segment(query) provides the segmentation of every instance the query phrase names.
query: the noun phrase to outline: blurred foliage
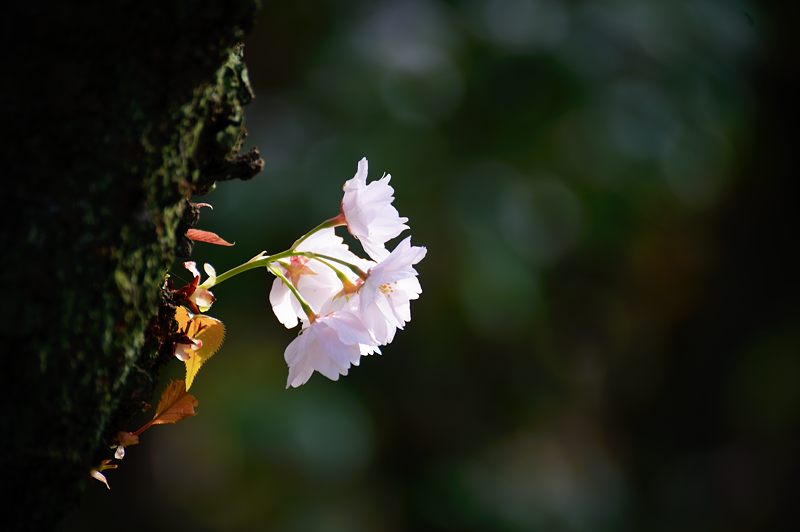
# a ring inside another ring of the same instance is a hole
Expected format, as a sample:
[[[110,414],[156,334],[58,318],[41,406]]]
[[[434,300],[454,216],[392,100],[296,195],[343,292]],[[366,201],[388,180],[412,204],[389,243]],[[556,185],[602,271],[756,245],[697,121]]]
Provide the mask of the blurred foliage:
[[[316,375],[299,390],[286,391],[283,349],[293,336],[273,318],[266,299],[270,280],[254,271],[219,288],[213,314],[228,326],[228,340],[194,385],[199,415],[177,427],[155,428],[110,476],[112,493],[97,485],[66,529],[173,530],[389,531],[414,530],[596,531],[603,530],[758,530],[779,523],[798,460],[785,433],[797,430],[800,411],[797,312],[770,311],[748,274],[758,264],[730,221],[742,204],[742,167],[753,148],[754,95],[752,67],[763,39],[758,12],[743,1],[691,0],[669,2],[520,0],[267,3],[245,50],[257,99],[246,112],[251,142],[264,152],[267,169],[254,181],[222,185],[207,197],[216,210],[204,212],[200,226],[237,242],[233,249],[196,245],[194,260],[212,262],[221,272],[265,248],[276,252],[325,217],[337,214],[342,182],[352,176],[361,155],[369,157],[372,177],[391,172],[399,210],[411,220],[413,242],[430,250],[420,269],[424,293],[413,309],[413,322],[380,357],[370,357],[337,384]]]

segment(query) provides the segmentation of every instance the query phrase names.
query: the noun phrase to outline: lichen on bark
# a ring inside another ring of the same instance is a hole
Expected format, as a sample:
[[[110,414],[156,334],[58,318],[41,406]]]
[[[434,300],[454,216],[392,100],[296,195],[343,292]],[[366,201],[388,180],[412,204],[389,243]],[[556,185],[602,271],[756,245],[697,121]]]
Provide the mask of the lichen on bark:
[[[110,435],[151,396],[158,369],[169,349],[169,335],[174,332],[168,295],[161,292],[165,274],[178,252],[189,253],[191,247],[181,235],[197,218],[187,198],[206,191],[218,180],[253,177],[263,164],[256,150],[240,156],[244,133],[242,107],[252,98],[240,41],[252,22],[256,6],[253,0],[195,2],[174,0],[149,7],[133,1],[105,2],[104,7],[15,5],[7,17],[33,28],[29,41],[4,63],[15,79],[4,79],[1,94],[3,126],[14,138],[3,146],[8,179],[0,199],[4,220],[0,241],[3,251],[2,279],[7,304],[0,306],[3,353],[0,460],[11,511],[4,517],[4,530],[49,529],[74,502],[90,467],[107,451]]]

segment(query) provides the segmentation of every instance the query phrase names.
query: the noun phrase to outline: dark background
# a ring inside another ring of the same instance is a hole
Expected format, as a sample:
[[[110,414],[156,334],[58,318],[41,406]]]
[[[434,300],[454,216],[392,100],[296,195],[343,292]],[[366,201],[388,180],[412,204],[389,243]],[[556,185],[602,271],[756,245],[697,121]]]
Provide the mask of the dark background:
[[[193,258],[224,271],[263,250],[278,251],[338,209],[342,183],[354,174],[358,158],[368,156],[373,177],[390,171],[400,213],[410,218],[412,241],[429,249],[419,268],[424,295],[412,306],[413,321],[379,357],[370,357],[336,384],[316,374],[300,390],[284,390],[287,371],[281,354],[294,335],[275,320],[267,303],[270,278],[256,270],[219,286],[212,314],[227,323],[228,337],[222,351],[204,368],[192,390],[200,402],[198,417],[149,431],[109,477],[112,492],[94,482],[65,530],[209,530],[345,531],[460,530],[547,531],[650,530],[776,530],[796,522],[800,372],[796,264],[790,257],[796,185],[792,159],[795,112],[785,95],[797,85],[788,14],[740,1],[702,0],[665,2],[524,0],[267,3],[245,48],[256,99],[246,111],[251,143],[263,151],[267,168],[252,182],[219,184],[199,225],[237,243],[232,249],[197,244]],[[164,377],[181,376],[182,366],[176,361]]]

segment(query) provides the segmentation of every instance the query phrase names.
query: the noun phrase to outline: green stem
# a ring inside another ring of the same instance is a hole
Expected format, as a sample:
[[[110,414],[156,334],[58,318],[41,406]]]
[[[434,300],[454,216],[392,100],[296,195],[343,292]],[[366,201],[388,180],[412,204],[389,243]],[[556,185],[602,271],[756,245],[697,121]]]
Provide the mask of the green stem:
[[[270,264],[267,267],[271,273],[272,273],[282,281],[292,293],[298,301],[306,315],[312,323],[316,320],[316,315],[309,304],[302,296],[294,285],[286,277],[280,270],[280,269]]]
[[[270,263],[283,258],[289,257],[295,254],[292,250],[287,250],[273,255],[265,256],[251,260],[233,268],[217,276],[215,283],[212,285],[208,286],[208,288],[219,285],[226,280],[243,272],[260,267],[269,267]]]
[[[368,274],[355,265],[331,256],[305,251],[296,251],[297,246],[313,234],[325,228],[334,227],[347,224],[342,213],[323,222],[296,240],[290,249],[272,255],[256,257],[217,276],[214,284],[205,288],[211,288],[243,272],[261,267],[267,267],[272,273],[276,272],[270,265],[278,260],[294,256],[303,256],[319,260],[325,260],[342,264],[358,275],[361,279],[365,280]],[[340,279],[344,277],[342,273],[333,268]]]
[[[305,240],[315,233],[325,228],[341,226],[347,224],[342,213],[336,216],[324,221],[303,235],[292,244],[290,250],[294,250]]]
[[[229,279],[239,274],[249,270],[261,267],[265,267],[272,271],[269,264],[283,258],[294,256],[306,256],[314,258],[322,258],[343,264],[359,275],[362,279],[366,279],[366,274],[356,266],[332,257],[316,254],[309,252],[295,252],[298,245],[315,233],[326,228],[346,225],[346,221],[342,213],[325,221],[312,229],[295,241],[288,250],[273,255],[256,257],[217,276],[214,284],[206,287],[209,288],[216,286]]]
[[[292,254],[295,255],[304,256],[322,261],[322,259],[342,264],[358,275],[361,279],[365,280],[369,275],[357,266],[341,259],[327,255],[310,252],[299,251]]]
[[[332,264],[326,260],[318,256],[313,259],[316,260],[331,269],[335,274],[346,290],[350,287],[354,286],[352,282],[344,273]]]

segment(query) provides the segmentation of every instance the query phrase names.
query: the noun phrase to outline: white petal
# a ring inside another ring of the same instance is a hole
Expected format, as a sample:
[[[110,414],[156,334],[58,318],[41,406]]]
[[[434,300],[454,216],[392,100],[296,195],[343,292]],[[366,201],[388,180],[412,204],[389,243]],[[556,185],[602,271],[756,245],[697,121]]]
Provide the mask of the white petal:
[[[342,284],[330,268],[318,262],[314,262],[311,268],[315,271],[315,275],[302,275],[297,285],[298,290],[303,297],[311,306],[315,313],[320,313],[325,304],[338,293],[342,290]],[[302,313],[302,310],[298,302],[298,308]],[[296,299],[292,295],[292,299]]]
[[[195,291],[190,298],[196,304],[198,308],[201,312],[205,312],[210,309],[214,302],[215,302],[215,298],[212,293],[208,290],[204,288],[198,287]]]
[[[330,325],[336,332],[340,341],[344,344],[349,345],[364,343],[371,343],[372,339],[366,326],[359,316],[355,313],[350,311],[344,311],[335,314],[335,321],[331,321]]]
[[[194,345],[190,344],[178,343],[175,347],[174,355],[181,361],[185,361],[191,358],[194,353]]]
[[[363,351],[370,353],[375,351],[373,339],[358,316],[352,312],[334,313],[320,318],[303,330],[300,335],[287,346],[284,357],[289,367],[287,386],[297,387],[306,382],[315,370],[331,380],[338,380],[340,375],[346,375],[351,364],[357,364]]]
[[[374,354],[382,354],[378,346],[368,345],[364,344],[360,344],[359,347],[361,356],[368,356]],[[356,365],[358,363],[353,363]]]
[[[394,336],[396,327],[390,323],[376,305],[373,305],[362,312],[362,317],[374,339],[376,344],[383,345],[390,343]]]
[[[384,246],[384,242],[374,242],[367,238],[360,238],[358,239],[365,251],[369,256],[369,257],[378,262],[384,260],[390,253]]]
[[[303,362],[289,367],[289,372],[287,380],[287,388],[292,387],[298,387],[306,383],[312,375],[314,370],[308,362],[304,361]]]
[[[269,295],[269,299],[274,313],[279,322],[289,329],[296,327],[298,323],[298,315],[292,304],[294,297],[284,283],[280,279],[276,278],[273,282],[272,288]]]
[[[209,277],[205,280],[203,284],[207,286],[212,286],[216,283],[216,279],[217,275],[215,270],[211,264],[205,262],[204,266],[204,270]]]
[[[111,489],[106,478],[104,474],[100,473],[99,471],[95,469],[91,469],[90,472],[90,476],[99,481],[103,483],[109,490]]]
[[[368,174],[368,161],[366,157],[362,157],[359,161],[357,165],[357,171],[353,178],[344,184],[346,185],[351,182],[365,184]]]
[[[194,261],[187,261],[183,263],[185,269],[187,269],[193,276],[194,277],[200,278],[200,274],[198,270]]]
[[[401,318],[398,317],[395,311],[393,302],[387,297],[378,297],[376,300],[376,305],[387,322],[391,325],[402,329],[404,323]]]

